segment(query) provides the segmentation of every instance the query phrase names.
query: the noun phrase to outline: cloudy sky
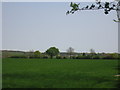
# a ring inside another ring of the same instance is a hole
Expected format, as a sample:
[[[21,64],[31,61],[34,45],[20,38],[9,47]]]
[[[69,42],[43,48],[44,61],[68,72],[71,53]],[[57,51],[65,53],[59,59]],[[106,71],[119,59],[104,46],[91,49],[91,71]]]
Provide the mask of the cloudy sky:
[[[25,51],[34,50],[39,50],[43,52],[50,47],[54,46],[60,49],[61,52],[66,50],[69,46],[74,48],[76,52],[88,52],[91,48],[95,49],[96,52],[118,52],[118,24],[113,21],[113,19],[116,19],[116,13],[115,11],[111,11],[109,15],[104,15],[104,11],[100,10],[96,11],[84,11],[78,12],[72,15],[67,15],[65,14],[67,10],[70,10],[69,4],[71,3],[67,2],[17,2],[19,3],[13,2],[4,2],[2,5],[2,20],[3,18],[2,25],[2,49],[13,50],[21,50]],[[87,4],[89,3],[82,3],[82,5]]]

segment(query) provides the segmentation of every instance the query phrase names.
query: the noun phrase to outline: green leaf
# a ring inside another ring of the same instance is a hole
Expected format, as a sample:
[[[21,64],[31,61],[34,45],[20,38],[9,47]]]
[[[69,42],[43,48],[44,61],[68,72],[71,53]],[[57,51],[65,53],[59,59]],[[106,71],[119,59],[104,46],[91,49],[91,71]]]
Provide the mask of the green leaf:
[[[105,4],[105,8],[109,8],[109,2],[106,2]]]
[[[108,14],[108,11],[103,12],[106,14]]]
[[[66,14],[67,15],[71,12],[67,11]]]

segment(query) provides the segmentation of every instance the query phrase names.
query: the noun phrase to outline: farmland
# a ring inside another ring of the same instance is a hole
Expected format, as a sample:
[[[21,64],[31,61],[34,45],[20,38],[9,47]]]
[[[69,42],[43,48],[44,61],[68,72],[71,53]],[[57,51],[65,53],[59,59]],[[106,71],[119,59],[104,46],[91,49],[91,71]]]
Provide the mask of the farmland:
[[[116,60],[105,60],[99,59],[95,60],[87,59],[89,60],[81,59],[83,60],[69,59],[33,59],[11,58],[5,58],[2,60],[3,74],[3,81],[2,79],[3,84],[3,88],[115,88],[117,83],[116,77],[114,77],[118,72],[118,70],[116,69],[118,65],[118,61]]]

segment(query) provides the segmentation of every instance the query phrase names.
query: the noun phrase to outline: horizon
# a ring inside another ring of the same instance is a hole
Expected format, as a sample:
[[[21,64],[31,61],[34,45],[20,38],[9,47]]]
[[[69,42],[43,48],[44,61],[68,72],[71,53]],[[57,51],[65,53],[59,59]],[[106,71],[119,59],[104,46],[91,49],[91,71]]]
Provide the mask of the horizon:
[[[8,49],[10,50],[4,49],[0,50],[1,51],[13,51],[18,52],[16,51],[21,52],[28,52],[33,51],[31,52],[40,51],[42,53],[46,52],[47,51],[34,50],[12,50]],[[80,51],[74,51],[74,53],[90,53],[90,51],[84,51],[78,52]],[[95,53],[120,53],[118,52],[96,52],[95,50]],[[67,49],[66,51],[60,51],[59,49],[60,53],[67,53]]]

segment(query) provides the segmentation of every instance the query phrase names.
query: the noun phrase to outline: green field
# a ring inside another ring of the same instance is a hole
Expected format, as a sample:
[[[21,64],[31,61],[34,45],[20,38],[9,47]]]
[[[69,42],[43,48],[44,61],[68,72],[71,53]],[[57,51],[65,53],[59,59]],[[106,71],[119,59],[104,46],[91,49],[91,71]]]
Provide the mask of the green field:
[[[113,76],[117,74],[117,69],[118,61],[116,60],[80,60],[70,59],[72,60],[66,59],[24,59],[18,59],[8,58],[2,60],[3,73],[3,88],[115,88],[117,83],[116,77]]]

